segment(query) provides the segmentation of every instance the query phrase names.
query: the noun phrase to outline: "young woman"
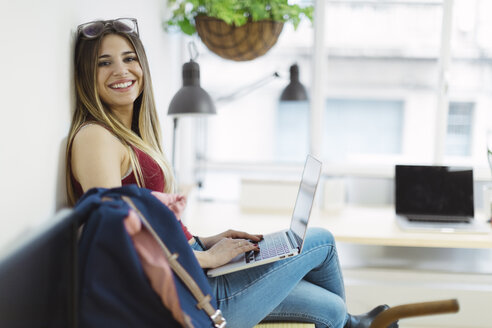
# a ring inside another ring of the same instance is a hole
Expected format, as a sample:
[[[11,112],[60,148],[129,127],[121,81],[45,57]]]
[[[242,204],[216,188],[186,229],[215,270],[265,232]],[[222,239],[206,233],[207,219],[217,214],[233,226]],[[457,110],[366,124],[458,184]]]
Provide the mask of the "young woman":
[[[143,46],[139,38],[137,20],[121,18],[113,20],[89,22],[78,27],[75,49],[75,69],[76,106],[68,138],[67,153],[67,191],[72,206],[84,192],[94,187],[110,188],[133,183],[158,192],[172,193],[175,189],[172,171],[163,153],[161,141],[161,131],[155,107],[149,68]],[[209,279],[220,308],[231,327],[251,327],[262,320],[304,321],[316,323],[316,327],[369,327],[373,318],[388,306],[380,306],[363,315],[355,316],[347,314],[343,281],[333,236],[324,229],[309,229],[302,255],[285,260]],[[183,228],[202,268],[214,268],[226,263],[239,254],[256,249],[261,236],[238,231],[229,230],[216,236],[200,238],[201,245]]]

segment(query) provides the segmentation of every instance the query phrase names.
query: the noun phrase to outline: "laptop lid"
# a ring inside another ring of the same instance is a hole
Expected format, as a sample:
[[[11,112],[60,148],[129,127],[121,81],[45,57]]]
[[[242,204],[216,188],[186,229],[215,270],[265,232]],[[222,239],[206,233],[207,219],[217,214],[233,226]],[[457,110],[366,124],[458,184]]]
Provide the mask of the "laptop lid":
[[[433,217],[434,216],[445,216],[451,220],[465,217],[474,218],[473,172],[472,168],[441,166],[409,165],[395,165],[395,206],[396,214],[405,216],[414,215]]]
[[[281,230],[280,232],[289,234],[289,238],[297,249],[297,255],[302,251],[303,241],[305,237],[310,216],[321,171],[321,162],[308,154],[305,164],[291,220],[290,230]],[[278,255],[262,259],[261,261],[257,261],[246,263],[244,254],[240,254],[228,263],[224,265],[207,271],[207,275],[211,277],[233,272],[279,260],[286,258],[286,256]],[[292,254],[288,256],[293,256],[296,254]]]
[[[321,172],[322,163],[310,155],[308,155],[305,164],[293,212],[291,221],[290,230],[294,236],[300,248],[299,251],[302,251],[302,246],[311,212],[315,197],[317,187]]]

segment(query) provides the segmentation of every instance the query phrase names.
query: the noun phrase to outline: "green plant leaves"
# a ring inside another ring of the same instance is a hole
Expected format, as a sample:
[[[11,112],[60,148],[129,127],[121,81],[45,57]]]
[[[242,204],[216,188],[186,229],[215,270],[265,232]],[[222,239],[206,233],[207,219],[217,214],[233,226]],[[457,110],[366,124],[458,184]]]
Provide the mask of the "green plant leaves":
[[[182,31],[186,34],[191,35],[196,32],[195,26],[187,19],[185,19],[183,20],[178,22],[178,24]]]
[[[165,23],[167,31],[172,27],[177,27],[184,33],[190,35],[196,31],[194,24],[194,19],[196,15],[201,14],[221,19],[228,24],[239,26],[246,24],[248,20],[257,21],[266,19],[270,19],[281,22],[288,22],[293,24],[296,29],[304,17],[312,21],[314,8],[312,6],[302,7],[296,4],[289,4],[287,0],[168,0],[168,7],[171,8],[171,17]]]

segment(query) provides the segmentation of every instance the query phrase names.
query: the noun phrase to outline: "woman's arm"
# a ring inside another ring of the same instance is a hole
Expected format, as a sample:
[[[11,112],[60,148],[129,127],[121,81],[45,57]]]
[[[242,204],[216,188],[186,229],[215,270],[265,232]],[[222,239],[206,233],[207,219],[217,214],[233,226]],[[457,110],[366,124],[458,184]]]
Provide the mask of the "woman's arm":
[[[202,244],[206,247],[207,251],[194,251],[201,268],[215,268],[227,263],[239,254],[253,250],[258,251],[259,249],[257,243],[264,237],[261,235],[254,235],[241,231],[229,230],[220,234],[209,237],[200,237]]]
[[[74,176],[81,185],[84,192],[94,187],[112,188],[121,186],[121,177],[125,173],[129,166],[129,157],[125,148],[118,139],[105,128],[99,125],[93,124],[82,128],[77,134],[74,139],[72,147],[71,163]]]
[[[255,235],[240,231],[232,230],[228,230],[218,235],[217,235],[209,237],[200,237],[200,239],[203,244],[207,249],[210,248],[216,244],[216,243],[225,238],[240,239],[245,239],[250,240],[254,242],[259,242],[263,237],[263,235]]]
[[[196,257],[199,263],[202,268],[215,268],[227,263],[239,254],[247,252],[253,250],[258,251],[259,249],[257,244],[244,239],[223,238],[206,251],[194,251]]]

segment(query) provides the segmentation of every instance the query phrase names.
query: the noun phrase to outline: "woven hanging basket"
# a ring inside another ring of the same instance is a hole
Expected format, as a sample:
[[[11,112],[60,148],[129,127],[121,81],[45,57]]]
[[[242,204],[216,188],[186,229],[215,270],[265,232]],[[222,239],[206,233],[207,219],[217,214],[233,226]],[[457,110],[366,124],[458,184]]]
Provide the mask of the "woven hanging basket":
[[[244,25],[237,27],[234,25],[229,25],[222,20],[202,15],[197,15],[195,19],[196,30],[202,41],[211,51],[223,58],[238,61],[245,61],[252,60],[263,55],[276,43],[283,28],[283,22],[278,22],[270,20],[264,20],[253,22],[249,22]]]

